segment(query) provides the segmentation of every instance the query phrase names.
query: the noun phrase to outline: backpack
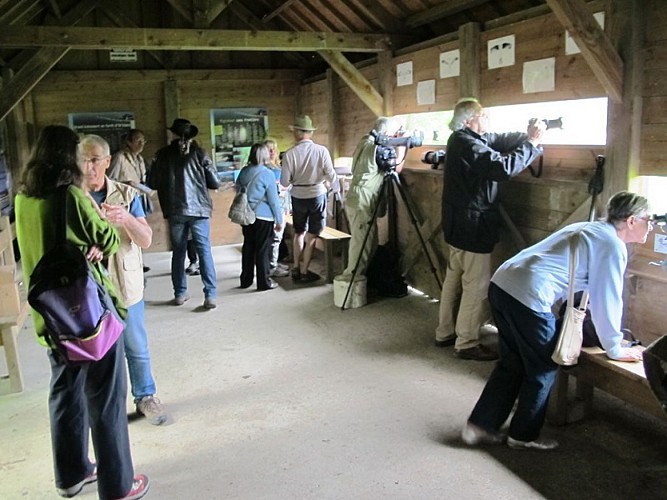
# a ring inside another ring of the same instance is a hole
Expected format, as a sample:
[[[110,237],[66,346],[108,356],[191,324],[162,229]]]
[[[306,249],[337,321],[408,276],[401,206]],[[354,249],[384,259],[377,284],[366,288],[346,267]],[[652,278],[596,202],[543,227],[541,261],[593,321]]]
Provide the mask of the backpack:
[[[107,289],[95,279],[90,263],[82,251],[75,245],[66,239],[67,206],[68,186],[59,187],[56,193],[56,241],[53,247],[43,255],[30,276],[30,286],[28,292],[28,302],[45,320],[48,344],[69,363],[91,361],[99,361],[117,341],[124,328],[123,322],[119,318]]]
[[[251,179],[246,186],[240,186],[229,209],[228,216],[233,223],[244,225],[250,225],[254,223],[256,219],[256,215],[247,198],[247,189],[261,172],[260,169]]]

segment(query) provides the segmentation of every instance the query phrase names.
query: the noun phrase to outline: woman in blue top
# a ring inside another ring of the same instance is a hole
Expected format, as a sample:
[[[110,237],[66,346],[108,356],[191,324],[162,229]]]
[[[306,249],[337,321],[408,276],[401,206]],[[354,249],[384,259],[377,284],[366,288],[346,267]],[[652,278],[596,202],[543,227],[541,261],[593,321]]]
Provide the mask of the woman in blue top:
[[[462,438],[468,445],[501,443],[505,438],[499,431],[513,409],[516,399],[517,405],[509,427],[507,443],[510,448],[548,450],[558,447],[556,441],[539,437],[545,416],[548,399],[558,367],[551,359],[557,340],[556,321],[551,306],[567,297],[569,281],[570,241],[576,241],[577,263],[574,286],[575,291],[588,289],[590,296],[589,307],[599,340],[610,359],[632,362],[642,359],[640,351],[620,346],[623,336],[621,330],[623,278],[627,262],[627,243],[645,243],[653,224],[647,215],[648,203],[646,198],[624,191],[614,195],[608,202],[606,220],[571,224],[516,255],[501,265],[492,278],[488,296],[499,334],[500,358],[463,430]]]
[[[238,177],[236,185],[238,191],[242,188],[246,189],[249,204],[256,214],[256,221],[250,225],[242,226],[244,240],[242,248],[242,269],[240,277],[240,287],[245,289],[252,285],[255,267],[256,269],[258,290],[270,290],[278,287],[276,283],[269,278],[270,266],[270,254],[273,240],[274,230],[280,230],[283,223],[283,218],[276,186],[275,176],[266,165],[270,163],[270,154],[267,146],[257,142],[251,147],[248,165],[242,169]]]

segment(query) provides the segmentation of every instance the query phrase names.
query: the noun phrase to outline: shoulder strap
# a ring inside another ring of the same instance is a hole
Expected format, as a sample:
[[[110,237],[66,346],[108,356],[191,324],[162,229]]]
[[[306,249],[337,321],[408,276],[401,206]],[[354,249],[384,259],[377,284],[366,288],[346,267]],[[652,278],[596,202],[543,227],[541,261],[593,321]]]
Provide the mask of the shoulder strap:
[[[570,238],[570,268],[568,292],[568,305],[575,308],[574,299],[574,294],[575,278],[577,263],[577,242],[579,239],[579,234],[577,233]],[[585,311],[587,307],[589,296],[589,292],[587,288],[583,293],[579,304],[578,309]]]
[[[60,243],[66,241],[67,219],[67,201],[69,185],[59,186],[56,191],[56,205],[55,209],[56,215],[56,234],[57,242]]]

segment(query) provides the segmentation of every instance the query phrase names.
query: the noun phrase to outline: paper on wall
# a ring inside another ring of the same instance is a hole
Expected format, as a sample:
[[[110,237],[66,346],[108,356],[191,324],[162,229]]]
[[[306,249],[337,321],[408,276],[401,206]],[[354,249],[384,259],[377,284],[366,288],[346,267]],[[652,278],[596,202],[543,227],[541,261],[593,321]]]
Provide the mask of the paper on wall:
[[[440,71],[440,78],[446,78],[455,77],[460,75],[460,49],[440,53],[439,63]]]
[[[511,66],[515,64],[515,35],[509,35],[507,36],[498,38],[488,41],[487,45],[488,65],[489,69]]]
[[[397,64],[396,68],[397,80],[397,86],[402,86],[411,85],[413,82],[413,65],[411,60],[407,62]]]
[[[525,62],[523,65],[523,93],[531,93],[553,91],[555,90],[555,57],[538,60]]]
[[[417,87],[417,105],[429,105],[435,103],[435,80],[427,80],[418,82]]]

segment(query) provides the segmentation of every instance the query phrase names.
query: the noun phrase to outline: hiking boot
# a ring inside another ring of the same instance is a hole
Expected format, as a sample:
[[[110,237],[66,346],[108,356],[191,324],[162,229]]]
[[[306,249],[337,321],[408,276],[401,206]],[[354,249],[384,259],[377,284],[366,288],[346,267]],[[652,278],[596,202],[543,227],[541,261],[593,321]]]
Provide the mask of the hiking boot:
[[[453,334],[448,336],[443,339],[437,339],[436,337],[435,343],[435,347],[442,348],[452,346],[455,344],[456,338],[456,336],[457,335]]]
[[[488,444],[492,445],[501,444],[505,437],[500,433],[487,431],[469,422],[467,422],[462,431],[462,439],[465,444],[472,446],[477,445]]]
[[[85,485],[92,483],[97,481],[97,470],[95,464],[92,472],[86,476],[83,480],[76,484],[68,488],[56,488],[59,495],[66,498],[70,498],[75,496],[80,493]]]
[[[213,298],[205,298],[205,300],[203,304],[204,309],[209,310],[215,309],[217,306],[216,300]]]
[[[171,304],[176,306],[180,306],[187,302],[190,298],[189,294],[186,293],[186,294],[175,297],[172,299]]]
[[[272,277],[285,277],[289,275],[290,273],[288,269],[282,268],[280,266],[276,266],[278,267],[272,269],[269,274]]]
[[[455,354],[458,358],[466,360],[487,361],[493,361],[499,358],[498,352],[496,350],[486,346],[480,344],[476,346],[468,349],[455,350]]]
[[[508,436],[507,440],[507,444],[509,448],[516,449],[521,449],[526,450],[526,449],[542,451],[549,451],[558,448],[559,444],[556,440],[544,438],[539,438],[533,441],[522,441],[514,439]]]
[[[128,494],[120,499],[118,500],[136,500],[142,498],[148,491],[150,486],[150,482],[148,477],[144,474],[140,474],[134,477],[132,487]]]
[[[189,264],[185,271],[187,275],[199,275],[200,273],[199,264],[198,262],[194,262]]]
[[[156,425],[162,425],[167,419],[167,415],[159,399],[151,395],[144,397],[136,403],[136,412],[141,415],[145,416],[149,423]]]

